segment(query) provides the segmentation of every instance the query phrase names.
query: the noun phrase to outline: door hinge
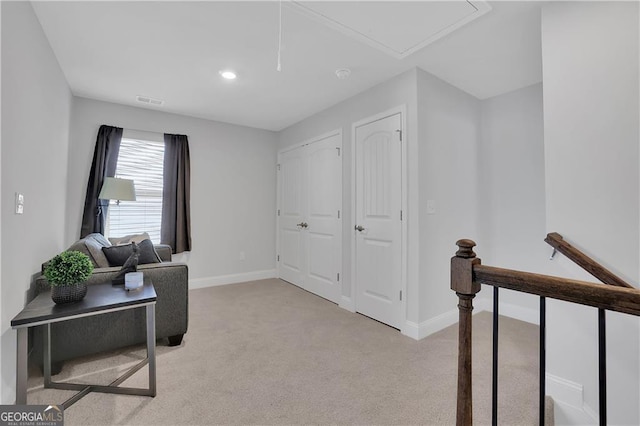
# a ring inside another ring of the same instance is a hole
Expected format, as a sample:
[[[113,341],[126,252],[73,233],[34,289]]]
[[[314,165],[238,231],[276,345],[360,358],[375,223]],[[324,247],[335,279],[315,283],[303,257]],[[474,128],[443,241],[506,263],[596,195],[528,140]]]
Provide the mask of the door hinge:
[[[400,301],[402,301],[402,289],[399,294],[400,297]]]
[[[339,157],[341,153],[341,149],[340,147],[336,147],[338,157]]]
[[[280,257],[278,254],[277,256],[277,260],[279,263],[280,259]]]
[[[396,131],[399,135],[399,140],[402,141],[403,139],[403,131],[401,129],[397,129]]]
[[[280,171],[281,169],[281,165],[279,164],[277,164],[277,170]]]
[[[277,215],[280,216],[280,209],[277,210]]]
[[[337,218],[340,219],[340,210],[338,210],[337,214]]]
[[[337,273],[337,280],[339,283],[340,279],[340,275],[341,274]]]
[[[403,218],[403,212],[401,209],[400,214],[400,219],[402,222]]]

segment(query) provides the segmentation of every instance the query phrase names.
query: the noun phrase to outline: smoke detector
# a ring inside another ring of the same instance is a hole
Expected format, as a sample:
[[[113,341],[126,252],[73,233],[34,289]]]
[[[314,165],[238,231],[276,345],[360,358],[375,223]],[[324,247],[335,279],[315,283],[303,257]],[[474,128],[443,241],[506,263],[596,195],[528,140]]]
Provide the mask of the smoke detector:
[[[338,79],[343,80],[348,79],[351,73],[351,70],[346,68],[342,68],[344,69],[337,69],[335,72],[336,75]]]

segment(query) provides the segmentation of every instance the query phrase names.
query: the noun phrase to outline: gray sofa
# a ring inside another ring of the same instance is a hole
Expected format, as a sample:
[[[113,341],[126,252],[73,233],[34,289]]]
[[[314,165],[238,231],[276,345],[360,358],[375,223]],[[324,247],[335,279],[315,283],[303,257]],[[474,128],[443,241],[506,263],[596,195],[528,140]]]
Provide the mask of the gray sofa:
[[[146,342],[145,309],[134,309],[71,320],[52,324],[52,341],[51,348],[52,372],[59,372],[63,361],[77,357],[111,350]],[[170,246],[156,245],[155,249],[162,263],[138,265],[138,271],[144,272],[144,277],[151,279],[157,293],[156,312],[156,338],[167,341],[170,346],[180,345],[188,327],[188,268],[186,264],[171,261],[171,250]],[[122,267],[103,267],[96,267],[88,281],[88,285],[110,282]],[[43,365],[43,337],[44,327],[34,327],[32,360],[39,365]],[[49,282],[41,275],[36,278],[36,292],[50,291]],[[70,249],[84,250],[75,243]],[[95,260],[90,256],[95,265]]]

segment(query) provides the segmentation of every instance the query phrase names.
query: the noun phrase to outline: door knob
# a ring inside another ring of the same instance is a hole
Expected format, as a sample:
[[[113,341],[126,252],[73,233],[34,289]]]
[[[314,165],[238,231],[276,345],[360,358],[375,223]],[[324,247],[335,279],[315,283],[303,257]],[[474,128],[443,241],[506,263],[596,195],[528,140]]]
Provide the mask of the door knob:
[[[303,223],[303,228],[305,228],[305,229],[309,227],[308,223],[304,222]]]
[[[365,228],[359,225],[356,225],[354,229],[360,232],[364,231],[365,229]]]
[[[295,225],[298,227],[303,228],[305,227],[305,223],[303,222],[300,223]]]

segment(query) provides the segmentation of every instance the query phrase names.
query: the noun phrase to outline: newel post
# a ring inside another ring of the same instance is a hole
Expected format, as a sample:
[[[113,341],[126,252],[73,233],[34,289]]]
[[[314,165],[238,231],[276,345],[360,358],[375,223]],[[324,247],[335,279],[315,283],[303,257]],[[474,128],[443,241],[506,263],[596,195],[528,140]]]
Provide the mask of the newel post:
[[[473,299],[480,290],[480,284],[473,281],[473,266],[481,263],[472,249],[476,244],[473,240],[463,239],[456,242],[459,249],[451,260],[451,288],[459,297],[459,323],[458,370],[457,409],[456,424],[460,426],[465,425],[472,425],[472,321]]]

